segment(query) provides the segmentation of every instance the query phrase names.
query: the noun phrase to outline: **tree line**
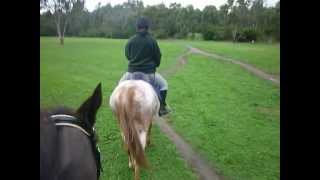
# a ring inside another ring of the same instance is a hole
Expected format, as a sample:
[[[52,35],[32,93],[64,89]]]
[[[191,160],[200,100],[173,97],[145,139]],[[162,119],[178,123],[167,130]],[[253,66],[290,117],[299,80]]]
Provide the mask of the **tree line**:
[[[51,2],[48,0],[46,1],[40,0],[40,9],[42,9],[42,13],[40,13],[40,36],[62,36],[61,31],[65,31],[64,33],[68,36],[117,38],[128,38],[133,35],[136,31],[135,27],[136,19],[141,16],[147,17],[151,24],[150,31],[152,35],[159,39],[172,38],[182,39],[183,38],[193,39],[216,40],[249,41],[255,40],[268,41],[272,40],[275,41],[280,41],[280,1],[278,1],[274,7],[266,7],[263,0],[229,0],[224,4],[218,8],[212,5],[207,6],[202,10],[196,9],[191,5],[184,7],[177,3],[173,3],[168,6],[161,4],[150,6],[144,6],[143,2],[138,0],[129,0],[121,4],[113,6],[109,4],[104,5],[98,4],[94,11],[90,12],[84,7],[84,0],[73,0],[73,6],[70,4],[64,4],[63,8],[54,10],[48,8],[49,6],[45,6],[43,2]],[[66,23],[60,23],[64,28],[58,27],[57,22],[59,16],[61,22],[64,18]],[[57,0],[57,2],[67,2],[69,1]]]

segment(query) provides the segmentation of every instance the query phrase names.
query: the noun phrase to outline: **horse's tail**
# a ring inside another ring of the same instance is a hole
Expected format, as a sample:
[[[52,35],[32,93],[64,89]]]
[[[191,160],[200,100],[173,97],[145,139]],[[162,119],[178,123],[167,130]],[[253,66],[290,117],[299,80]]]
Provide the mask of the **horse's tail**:
[[[123,134],[125,138],[125,142],[127,146],[129,153],[132,155],[136,162],[138,166],[146,168],[148,167],[148,164],[145,155],[144,150],[140,141],[135,124],[134,125],[135,121],[137,123],[142,122],[142,117],[140,111],[138,110],[139,106],[134,100],[135,92],[133,88],[129,88],[126,92],[127,92],[125,96],[121,96],[124,98],[121,98],[117,108],[118,113],[118,117]]]

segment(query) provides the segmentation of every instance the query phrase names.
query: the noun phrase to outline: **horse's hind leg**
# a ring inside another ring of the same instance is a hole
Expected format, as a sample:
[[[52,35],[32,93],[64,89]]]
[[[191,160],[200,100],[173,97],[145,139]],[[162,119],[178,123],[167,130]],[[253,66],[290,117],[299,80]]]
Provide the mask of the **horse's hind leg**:
[[[128,155],[128,165],[130,169],[133,167],[133,162],[134,164],[133,160],[133,156],[132,158],[129,150],[127,151]]]
[[[147,146],[150,146],[151,140],[150,141],[151,137],[150,139],[151,133],[152,123],[150,123],[150,124],[147,135]]]
[[[129,154],[128,158],[129,160],[129,168],[132,168],[132,163],[133,165],[132,158]]]
[[[136,163],[134,169],[135,169],[134,176],[135,176],[135,180],[140,180],[140,169],[138,165]]]
[[[126,145],[126,141],[123,133],[121,131],[122,143],[121,141],[123,149],[126,151],[128,151],[128,149]]]

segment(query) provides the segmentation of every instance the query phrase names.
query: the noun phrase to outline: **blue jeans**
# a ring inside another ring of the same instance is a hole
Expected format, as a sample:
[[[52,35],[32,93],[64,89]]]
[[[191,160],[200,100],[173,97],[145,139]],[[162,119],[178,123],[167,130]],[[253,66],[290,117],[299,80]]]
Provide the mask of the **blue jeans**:
[[[157,73],[152,73],[148,74],[144,73],[141,72],[142,75],[143,73],[143,78],[149,80],[154,80],[157,85],[159,85],[160,89],[160,91],[168,90],[168,84],[166,80],[158,73],[156,72]],[[126,80],[131,79],[130,76],[133,74],[129,72],[125,72],[119,82]]]

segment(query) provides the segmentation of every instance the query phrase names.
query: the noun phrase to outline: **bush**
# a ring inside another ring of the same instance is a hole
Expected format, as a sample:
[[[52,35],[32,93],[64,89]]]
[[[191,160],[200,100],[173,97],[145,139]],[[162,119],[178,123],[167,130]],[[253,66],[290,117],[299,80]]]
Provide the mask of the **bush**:
[[[187,39],[192,40],[203,40],[203,35],[200,33],[191,33],[191,32],[187,34]]]
[[[205,40],[225,40],[231,37],[231,35],[232,35],[230,30],[224,27],[214,26],[209,26],[205,28],[204,28],[202,32],[203,38]]]
[[[195,33],[190,33],[190,31],[187,35],[187,39],[192,40],[194,40],[195,36]]]
[[[232,40],[232,28],[228,27],[224,27],[223,32],[223,40]]]
[[[205,30],[202,32],[204,40],[213,40],[213,32],[212,31],[207,29],[208,30]]]
[[[125,39],[129,38],[130,35],[129,34],[118,31],[114,32],[113,33],[112,38],[119,39]]]
[[[203,28],[202,31],[203,36],[204,40],[213,40],[215,35],[214,27],[212,26],[207,26]]]
[[[178,32],[180,33],[176,33],[174,36],[174,38],[181,39],[185,38],[186,36],[187,35],[183,32]]]
[[[155,38],[164,39],[168,37],[168,36],[167,32],[163,29],[159,29],[159,30],[153,32],[155,33],[153,33]]]
[[[203,40],[203,35],[200,33],[194,33],[194,40]]]
[[[234,41],[241,42],[247,42],[256,41],[259,33],[258,32],[257,30],[250,28],[244,28],[246,29],[242,29],[239,31],[235,32],[234,37]]]
[[[57,30],[53,19],[51,14],[50,13],[46,13],[46,14],[40,16],[40,35],[43,36],[56,36],[57,34]]]
[[[252,29],[246,29],[243,31],[243,35],[247,41],[252,41],[252,40],[256,41],[257,40],[258,32],[256,30]]]

